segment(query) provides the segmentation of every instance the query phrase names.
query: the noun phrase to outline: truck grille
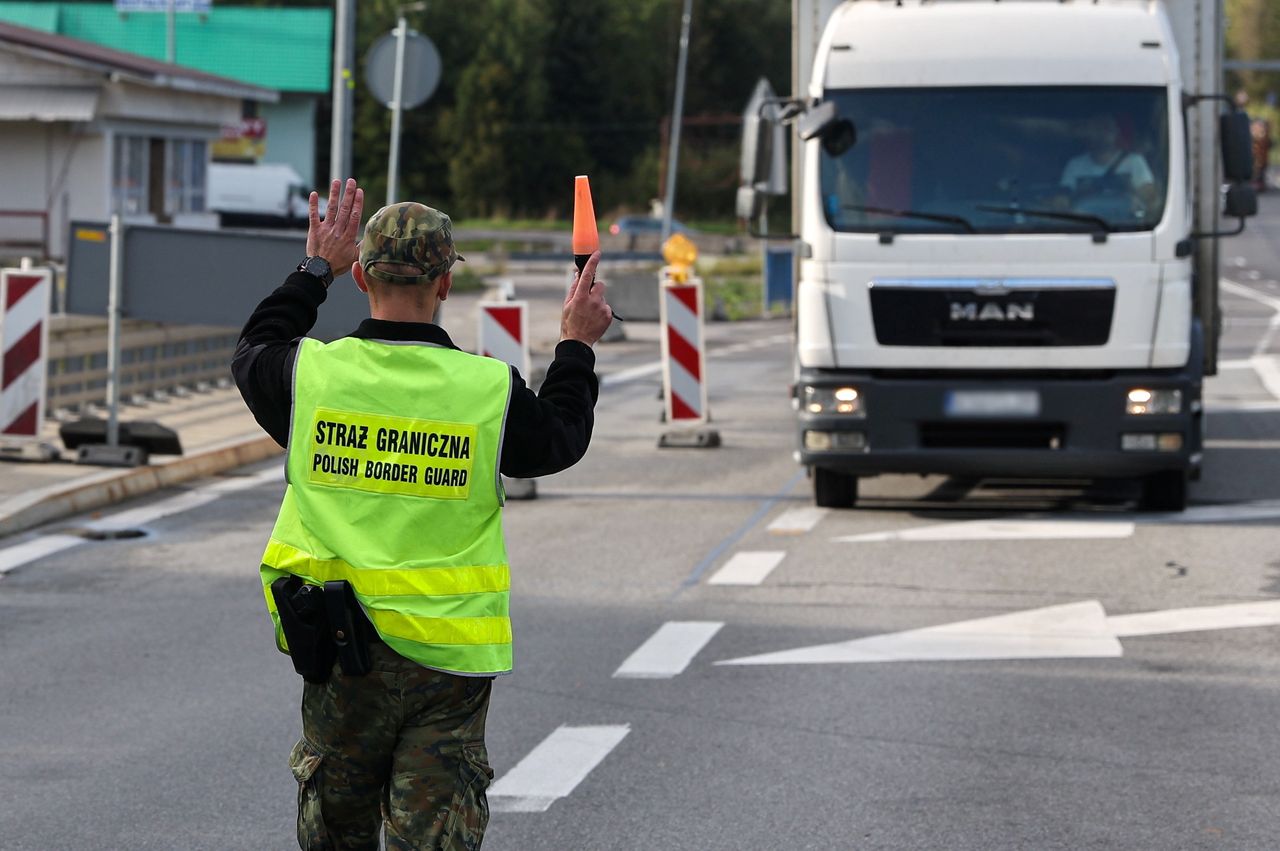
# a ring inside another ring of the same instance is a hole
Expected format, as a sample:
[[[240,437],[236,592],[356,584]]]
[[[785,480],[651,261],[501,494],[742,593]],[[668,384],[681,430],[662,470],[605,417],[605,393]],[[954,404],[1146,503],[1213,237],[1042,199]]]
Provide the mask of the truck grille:
[[[895,280],[873,281],[869,296],[877,342],[887,346],[972,346],[991,347],[1096,346],[1105,344],[1109,338],[1115,298],[1114,282],[1107,280],[1088,279],[1079,281],[939,279]]]

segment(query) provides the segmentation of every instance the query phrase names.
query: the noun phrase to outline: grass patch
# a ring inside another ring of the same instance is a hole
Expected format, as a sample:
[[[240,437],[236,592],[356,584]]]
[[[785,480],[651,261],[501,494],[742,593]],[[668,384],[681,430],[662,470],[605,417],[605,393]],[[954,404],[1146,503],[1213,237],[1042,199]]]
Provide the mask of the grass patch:
[[[740,255],[700,258],[697,264],[698,273],[704,277],[753,276],[760,277],[763,273],[763,262],[758,252],[750,255]]]
[[[471,218],[453,221],[453,229],[517,230],[570,231],[573,223],[569,220],[549,219],[488,219]]]
[[[762,283],[758,277],[732,276],[718,276],[704,279],[705,299],[712,317],[734,321],[760,317],[762,313]]]

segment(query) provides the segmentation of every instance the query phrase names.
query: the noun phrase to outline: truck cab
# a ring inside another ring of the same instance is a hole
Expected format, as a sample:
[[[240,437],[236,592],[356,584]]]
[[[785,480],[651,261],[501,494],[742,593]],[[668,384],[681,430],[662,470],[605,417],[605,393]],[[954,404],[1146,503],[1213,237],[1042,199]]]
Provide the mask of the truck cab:
[[[1216,3],[1088,2],[889,2],[849,0],[835,10],[819,42],[805,105],[826,115],[805,145],[798,189],[801,256],[796,294],[798,461],[811,470],[818,505],[854,505],[859,477],[890,473],[1096,478],[1140,477],[1148,507],[1180,511],[1202,459],[1202,386],[1216,337],[1216,245],[1213,239],[1218,200],[1216,104],[1198,99],[1207,61],[1200,44],[1180,45],[1177,15],[1202,14]],[[1232,213],[1247,213],[1247,198],[1235,197]]]

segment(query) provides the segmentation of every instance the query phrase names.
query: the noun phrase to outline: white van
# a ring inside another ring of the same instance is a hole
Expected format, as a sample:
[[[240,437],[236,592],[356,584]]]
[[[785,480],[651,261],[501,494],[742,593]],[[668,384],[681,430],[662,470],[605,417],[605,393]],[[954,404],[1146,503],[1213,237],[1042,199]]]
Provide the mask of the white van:
[[[311,188],[291,166],[284,164],[246,164],[210,163],[208,179],[208,209],[218,213],[223,226],[305,227],[307,218],[307,199]]]

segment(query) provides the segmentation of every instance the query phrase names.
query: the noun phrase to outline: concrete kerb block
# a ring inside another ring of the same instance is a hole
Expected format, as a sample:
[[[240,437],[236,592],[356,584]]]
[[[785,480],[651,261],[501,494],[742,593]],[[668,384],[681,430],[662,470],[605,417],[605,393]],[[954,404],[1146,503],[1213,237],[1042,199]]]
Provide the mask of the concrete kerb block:
[[[268,459],[282,454],[284,450],[269,437],[263,436],[243,437],[161,464],[144,466],[121,471],[105,471],[9,500],[0,509],[0,538],[72,515],[94,510],[167,487]]]
[[[687,430],[678,430],[666,432],[661,435],[658,442],[658,448],[717,448],[721,446],[721,438],[718,430],[705,428]]]
[[[0,442],[0,461],[10,461],[46,463],[60,459],[60,451],[54,446],[44,441],[22,440],[11,443]]]

